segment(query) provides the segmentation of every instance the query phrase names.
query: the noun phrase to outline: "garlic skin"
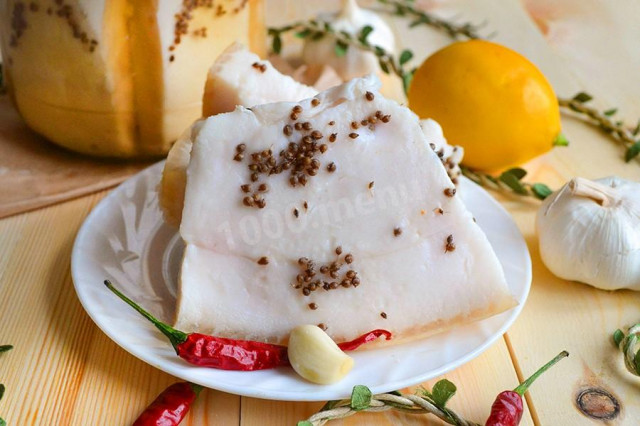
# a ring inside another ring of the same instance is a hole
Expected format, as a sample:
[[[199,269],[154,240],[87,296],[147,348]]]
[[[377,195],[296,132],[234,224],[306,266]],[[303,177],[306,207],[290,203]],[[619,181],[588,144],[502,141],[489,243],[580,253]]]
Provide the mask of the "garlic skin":
[[[564,279],[578,281],[606,290],[627,289],[640,290],[640,183],[630,181],[615,177],[608,177],[594,181],[579,178],[575,178],[545,200],[537,214],[536,225],[541,257],[544,263],[553,274]]]
[[[378,73],[380,70],[376,56],[370,52],[366,52],[354,47],[350,46],[344,56],[339,57],[334,53],[335,43],[334,37],[325,37],[317,41],[305,40],[302,56],[303,61],[309,65],[328,65],[334,69],[341,78],[345,81],[371,73]],[[362,9],[358,6],[355,0],[343,0],[342,10],[337,14],[323,14],[317,17],[319,21],[330,23],[336,31],[344,31],[356,37],[364,26],[368,25],[373,28],[367,39],[371,45],[377,45],[392,53],[394,52],[395,44],[393,32],[383,19],[373,12]]]

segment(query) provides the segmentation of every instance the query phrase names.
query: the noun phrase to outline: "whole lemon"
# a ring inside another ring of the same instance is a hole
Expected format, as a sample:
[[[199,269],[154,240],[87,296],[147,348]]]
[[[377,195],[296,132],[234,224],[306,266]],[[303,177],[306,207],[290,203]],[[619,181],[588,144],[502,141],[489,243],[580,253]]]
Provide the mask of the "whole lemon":
[[[550,150],[560,131],[560,114],[556,96],[551,86],[539,69],[519,53],[495,43],[479,40],[471,40],[452,44],[438,51],[424,61],[416,71],[408,92],[409,107],[422,118],[432,118],[440,123],[449,142],[464,147],[464,164],[475,169],[493,171],[520,164]]]

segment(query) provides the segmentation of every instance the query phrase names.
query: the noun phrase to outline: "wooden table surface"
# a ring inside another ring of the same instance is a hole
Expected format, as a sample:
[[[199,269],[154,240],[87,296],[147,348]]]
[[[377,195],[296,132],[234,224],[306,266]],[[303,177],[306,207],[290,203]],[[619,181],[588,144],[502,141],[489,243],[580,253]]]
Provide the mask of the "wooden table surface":
[[[0,344],[13,344],[15,349],[0,356],[0,381],[6,385],[6,394],[0,404],[0,415],[11,425],[129,425],[136,416],[165,387],[176,379],[146,364],[124,351],[97,328],[77,300],[70,275],[70,255],[75,235],[89,211],[109,192],[105,191],[0,220]],[[533,220],[540,202],[496,195],[515,219],[528,244],[533,263],[532,291],[520,317],[505,335],[477,359],[445,375],[459,389],[450,406],[467,418],[483,422],[496,393],[512,387],[564,348],[572,355],[541,378],[527,395],[523,425],[594,425],[602,421],[588,419],[576,409],[576,396],[586,389],[602,389],[614,396],[622,408],[619,416],[606,425],[640,425],[640,380],[625,372],[620,355],[612,345],[610,336],[614,329],[640,321],[640,294],[627,291],[606,292],[556,278],[541,264]],[[445,2],[421,2],[447,17],[459,10],[464,17],[478,22],[487,19],[490,29],[498,31],[495,40],[521,51],[537,64],[549,78],[560,96],[567,96],[584,89],[596,96],[599,107],[620,107],[620,116],[633,123],[640,115],[640,86],[637,82],[638,48],[627,37],[640,31],[621,26],[626,17],[638,16],[638,1],[610,2],[564,0],[561,8],[550,1],[493,1],[475,2],[458,0]],[[568,148],[558,148],[525,166],[533,179],[556,188],[573,176],[595,178],[613,174],[640,181],[640,162],[623,163],[621,147],[577,119],[563,115],[563,130],[572,143]],[[185,425],[287,425],[305,418],[318,410],[323,403],[296,403],[261,400],[205,390],[185,421]],[[425,28],[406,31],[406,21],[396,17],[391,20],[401,42],[411,38],[425,41],[414,47],[419,59],[447,42],[446,37]],[[368,425],[373,424],[441,424],[429,417],[389,413],[362,414],[330,424]],[[292,1],[283,16],[277,8],[268,9],[267,20],[277,23],[313,13],[313,8],[331,8],[336,2],[315,2],[307,9]],[[600,53],[589,56],[590,48]],[[597,49],[606,43],[610,48]]]

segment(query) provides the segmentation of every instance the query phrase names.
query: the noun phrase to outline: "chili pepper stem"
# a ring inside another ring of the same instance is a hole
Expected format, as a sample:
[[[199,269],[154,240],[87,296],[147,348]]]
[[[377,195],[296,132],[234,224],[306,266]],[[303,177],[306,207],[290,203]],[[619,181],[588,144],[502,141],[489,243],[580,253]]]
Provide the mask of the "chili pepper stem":
[[[203,386],[190,382],[189,383],[190,387],[191,387],[195,394],[197,398],[202,390],[203,390]]]
[[[542,374],[562,359],[569,356],[569,353],[565,350],[560,353],[550,361],[538,370],[513,390],[521,396],[525,393],[533,382]]]
[[[115,288],[109,280],[104,281],[105,286],[125,302],[156,326],[170,341],[176,352],[179,345],[187,340],[187,334],[168,325],[160,321],[121,292]]]

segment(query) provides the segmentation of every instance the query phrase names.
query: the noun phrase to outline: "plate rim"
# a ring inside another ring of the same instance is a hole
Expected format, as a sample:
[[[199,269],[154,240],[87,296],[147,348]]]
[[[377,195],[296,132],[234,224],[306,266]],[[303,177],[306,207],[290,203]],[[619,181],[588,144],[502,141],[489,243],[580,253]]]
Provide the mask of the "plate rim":
[[[198,379],[197,374],[190,374],[203,367],[187,365],[189,375],[179,370],[178,366],[169,363],[161,365],[154,360],[154,355],[139,349],[137,345],[130,346],[120,341],[114,332],[104,324],[99,314],[89,307],[89,301],[85,292],[81,289],[80,276],[81,245],[90,231],[94,220],[116,197],[144,175],[153,173],[163,165],[166,160],[161,160],[126,179],[101,200],[96,205],[85,218],[75,238],[71,255],[71,275],[75,292],[83,308],[98,328],[122,349],[144,362],[168,374],[214,389],[238,395],[272,400],[295,401],[322,401],[330,399],[336,399],[345,395],[336,396],[328,391],[306,392],[291,390],[267,390],[256,388],[225,386],[213,386],[205,380]],[[510,226],[516,229],[524,250],[525,265],[522,265],[525,278],[522,283],[525,290],[518,296],[514,295],[519,304],[503,313],[510,313],[503,324],[485,340],[473,350],[464,355],[446,363],[438,368],[429,370],[422,374],[412,376],[408,379],[401,379],[369,387],[374,394],[407,387],[435,378],[460,367],[479,356],[503,336],[519,316],[529,296],[532,280],[532,265],[531,256],[525,239],[511,216],[503,206],[483,188],[461,175],[463,186],[473,185],[475,191],[479,191],[489,204],[508,217]],[[154,330],[151,324],[148,329]],[[489,317],[481,322],[494,317]]]

